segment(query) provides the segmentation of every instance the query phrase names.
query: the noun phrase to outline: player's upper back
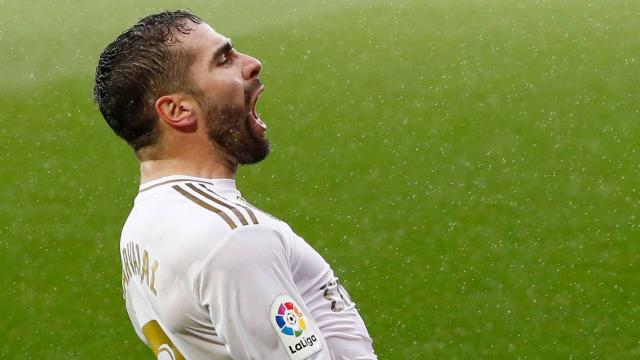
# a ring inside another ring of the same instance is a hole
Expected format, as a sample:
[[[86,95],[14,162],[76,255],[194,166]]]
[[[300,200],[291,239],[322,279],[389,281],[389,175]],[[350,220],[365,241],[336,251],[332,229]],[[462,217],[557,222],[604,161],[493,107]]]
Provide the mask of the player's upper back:
[[[123,263],[123,281],[127,284],[131,276],[138,275],[153,293],[157,293],[154,275],[161,268],[167,268],[171,274],[182,276],[198,267],[198,260],[202,261],[219,243],[229,232],[240,227],[262,223],[274,225],[272,220],[242,201],[232,179],[212,180],[186,176],[170,176],[143,184],[123,229],[121,240],[121,252]]]
[[[191,328],[194,332],[193,342],[207,334],[207,342],[222,345],[224,341],[217,337],[216,330],[210,325],[210,316],[199,304],[193,282],[208,256],[224,245],[224,241],[232,231],[248,226],[259,225],[281,230],[286,225],[253,208],[241,198],[233,180],[214,180],[185,176],[171,176],[143,184],[123,229],[120,248],[123,267],[122,281],[128,312],[139,336],[148,341],[144,326],[162,318],[160,326],[169,334],[175,329]],[[220,359],[224,357],[224,347],[217,348],[206,345],[209,354],[219,352]],[[197,349],[201,347],[190,344],[177,347]]]

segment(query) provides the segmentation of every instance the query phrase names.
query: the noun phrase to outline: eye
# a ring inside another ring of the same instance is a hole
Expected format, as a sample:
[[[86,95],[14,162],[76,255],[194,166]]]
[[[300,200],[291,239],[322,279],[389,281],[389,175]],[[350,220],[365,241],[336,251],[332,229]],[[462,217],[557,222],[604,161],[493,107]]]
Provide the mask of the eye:
[[[219,66],[222,66],[227,65],[231,63],[233,59],[233,55],[231,51],[222,54],[218,63]]]

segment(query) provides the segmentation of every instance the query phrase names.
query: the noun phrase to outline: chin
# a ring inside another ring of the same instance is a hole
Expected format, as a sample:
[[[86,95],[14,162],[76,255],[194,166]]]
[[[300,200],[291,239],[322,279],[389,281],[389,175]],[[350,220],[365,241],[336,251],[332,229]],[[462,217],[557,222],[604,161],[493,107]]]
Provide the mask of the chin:
[[[267,158],[270,152],[270,144],[266,137],[261,138],[263,139],[257,139],[254,144],[255,146],[249,151],[238,154],[237,159],[238,159],[238,163],[244,165],[255,164],[260,162]]]

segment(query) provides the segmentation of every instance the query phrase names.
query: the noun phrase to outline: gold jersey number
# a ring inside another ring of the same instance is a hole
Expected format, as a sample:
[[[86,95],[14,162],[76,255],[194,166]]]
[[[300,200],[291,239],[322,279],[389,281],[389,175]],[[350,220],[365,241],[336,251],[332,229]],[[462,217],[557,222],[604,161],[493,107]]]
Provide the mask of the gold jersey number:
[[[184,360],[184,358],[160,326],[156,320],[152,320],[143,326],[142,331],[152,351],[158,360]]]

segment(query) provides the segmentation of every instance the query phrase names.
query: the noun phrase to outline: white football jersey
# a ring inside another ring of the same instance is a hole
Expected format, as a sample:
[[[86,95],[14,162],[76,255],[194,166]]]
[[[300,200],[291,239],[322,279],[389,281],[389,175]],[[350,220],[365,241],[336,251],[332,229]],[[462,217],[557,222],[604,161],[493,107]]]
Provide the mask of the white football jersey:
[[[170,176],[143,184],[123,229],[120,246],[123,271],[122,280],[127,311],[137,334],[151,349],[159,360],[239,359],[296,360],[303,359],[376,359],[368,332],[353,302],[323,258],[283,222],[255,208],[245,201],[231,179],[208,179],[185,176]]]

